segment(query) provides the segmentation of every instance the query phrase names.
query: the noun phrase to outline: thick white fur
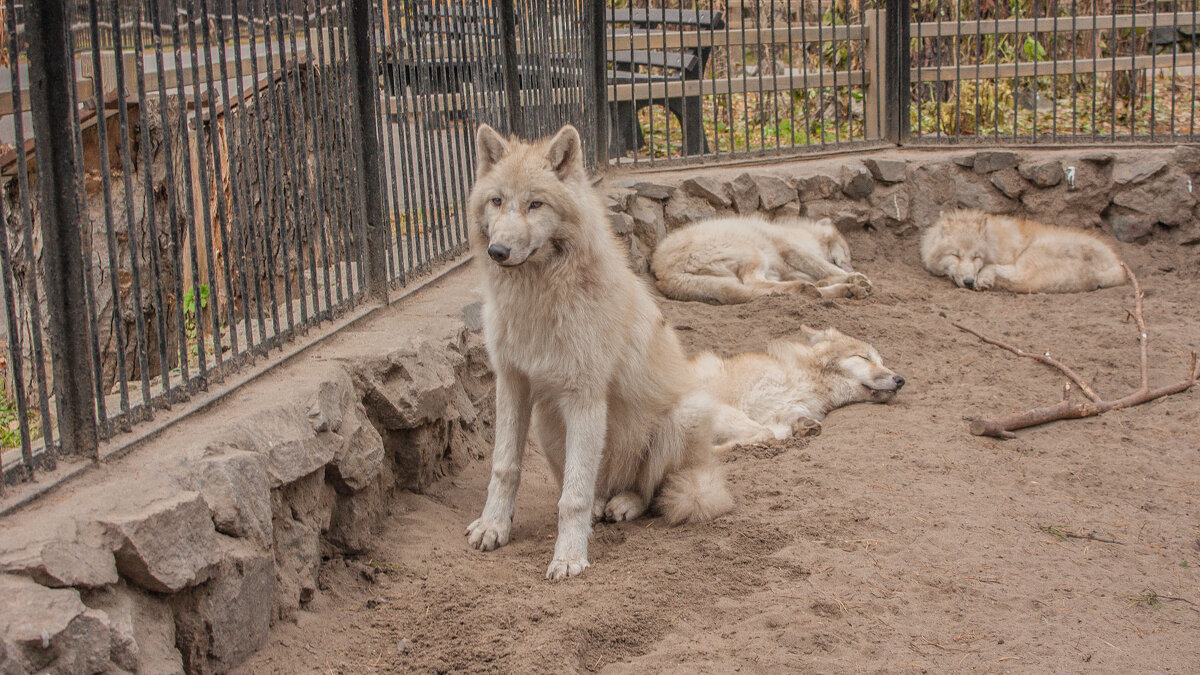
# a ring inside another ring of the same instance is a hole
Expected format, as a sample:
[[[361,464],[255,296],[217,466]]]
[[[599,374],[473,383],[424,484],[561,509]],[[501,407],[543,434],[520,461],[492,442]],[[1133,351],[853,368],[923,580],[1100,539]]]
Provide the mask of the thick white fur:
[[[712,518],[733,507],[711,449],[711,399],[699,392],[675,334],[661,314],[648,289],[628,267],[625,255],[607,225],[606,213],[584,170],[579,135],[573,127],[563,127],[554,138],[530,144],[502,137],[486,125],[477,130],[478,176],[469,200],[471,242],[484,283],[484,334],[497,379],[496,434],[491,480],[482,516],[466,529],[471,546],[487,551],[508,542],[529,423],[560,485],[558,537],[546,577],[556,580],[581,573],[588,565],[587,548],[594,516],[623,521],[641,516],[664,485],[658,505],[671,523]],[[489,259],[488,250],[499,244],[509,251],[504,265]]]
[[[1021,293],[1065,293],[1089,291],[1125,283],[1126,277],[1119,258],[1110,246],[1098,236],[1090,232],[972,210],[959,210],[943,214],[922,236],[921,255],[924,266],[933,274],[948,276],[959,286],[976,290],[998,289]]]
[[[810,297],[863,297],[871,292],[871,284],[864,275],[852,271],[848,244],[829,219],[813,220],[800,218],[770,222],[758,216],[738,216],[697,222],[675,231],[662,240],[655,250],[651,264],[660,291],[669,298],[725,304],[743,303],[765,295],[792,294]]]
[[[770,344],[765,352],[745,353],[724,359],[706,351],[693,357],[692,364],[701,385],[718,403],[713,425],[713,441],[719,452],[745,443],[762,443],[786,439],[794,434],[815,435],[821,431],[820,422],[830,410],[855,402],[865,401],[886,402],[892,400],[905,380],[886,367],[877,351],[867,343],[845,335],[833,328],[816,331],[804,326],[805,339],[800,341],[777,341]]]

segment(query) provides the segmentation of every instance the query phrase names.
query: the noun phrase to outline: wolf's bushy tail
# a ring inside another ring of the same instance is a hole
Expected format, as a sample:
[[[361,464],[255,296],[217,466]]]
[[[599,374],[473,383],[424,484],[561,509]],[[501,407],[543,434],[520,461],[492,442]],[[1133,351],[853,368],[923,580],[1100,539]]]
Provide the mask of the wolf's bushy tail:
[[[663,483],[657,502],[658,509],[670,525],[677,525],[686,522],[701,522],[711,520],[733,509],[733,500],[726,486],[724,472],[718,464],[711,462],[706,464],[685,468],[668,475]]]

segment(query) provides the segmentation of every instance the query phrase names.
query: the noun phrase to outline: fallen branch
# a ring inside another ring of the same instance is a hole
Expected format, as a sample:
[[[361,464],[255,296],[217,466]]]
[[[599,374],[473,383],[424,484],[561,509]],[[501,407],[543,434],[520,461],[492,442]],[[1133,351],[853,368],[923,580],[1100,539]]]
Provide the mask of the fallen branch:
[[[1071,368],[1049,355],[1026,351],[980,333],[957,322],[951,322],[953,326],[976,337],[982,341],[1009,351],[1020,357],[1030,358],[1060,371],[1081,391],[1088,400],[1078,402],[1070,400],[1070,383],[1065,386],[1061,402],[994,419],[976,419],[970,423],[970,432],[975,435],[1007,439],[1015,438],[1013,431],[1054,421],[1095,416],[1112,410],[1136,406],[1160,398],[1183,392],[1200,383],[1200,363],[1193,351],[1187,377],[1181,381],[1154,389],[1150,389],[1148,374],[1148,336],[1143,317],[1143,293],[1136,277],[1130,268],[1123,264],[1124,269],[1134,289],[1135,304],[1133,311],[1126,311],[1134,320],[1138,329],[1140,386],[1136,391],[1115,400],[1105,400]]]

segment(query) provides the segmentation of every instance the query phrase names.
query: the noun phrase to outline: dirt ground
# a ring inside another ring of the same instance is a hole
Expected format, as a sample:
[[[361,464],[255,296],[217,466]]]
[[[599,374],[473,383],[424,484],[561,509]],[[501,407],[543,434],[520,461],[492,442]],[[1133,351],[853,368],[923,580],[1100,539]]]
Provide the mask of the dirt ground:
[[[687,348],[729,353],[760,348],[771,338],[797,335],[800,325],[833,326],[871,341],[908,383],[891,405],[859,404],[831,413],[817,439],[738,449],[724,457],[738,508],[711,524],[670,528],[655,518],[597,526],[590,549],[591,568],[580,578],[554,584],[542,578],[554,544],[556,495],[542,458],[528,455],[511,544],[487,555],[469,549],[462,531],[483,506],[489,467],[484,460],[423,494],[403,494],[372,557],[329,561],[322,573],[324,591],[294,623],[275,627],[268,646],[242,668],[246,672],[561,672],[1000,671],[1194,672],[1200,665],[1200,390],[1095,418],[1025,430],[1009,442],[970,436],[966,428],[971,416],[1010,412],[1057,400],[1064,378],[1041,365],[981,344],[948,325],[951,318],[1072,363],[1103,394],[1120,395],[1137,387],[1136,331],[1124,317],[1131,295],[1128,286],[1079,295],[1027,296],[960,290],[920,268],[915,239],[863,233],[850,236],[856,267],[874,280],[877,291],[870,299],[812,303],[772,297],[734,308],[663,301]],[[1189,350],[1200,349],[1200,249],[1176,246],[1169,232],[1145,245],[1120,246],[1145,289],[1152,384],[1174,381],[1185,374]]]

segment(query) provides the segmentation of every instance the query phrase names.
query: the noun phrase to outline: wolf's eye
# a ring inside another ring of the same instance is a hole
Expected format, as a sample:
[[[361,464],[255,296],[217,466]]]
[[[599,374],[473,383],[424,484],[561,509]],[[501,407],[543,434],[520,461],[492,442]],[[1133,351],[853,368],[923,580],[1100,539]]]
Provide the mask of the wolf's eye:
[[[868,356],[860,354],[856,354],[855,357],[858,358],[865,360],[869,362],[871,361],[871,360]]]
[[[501,198],[499,197],[494,197],[490,200],[492,205],[496,207],[500,207],[501,206],[503,202]]]
[[[530,202],[528,206],[529,210],[534,210],[542,207],[544,204],[543,202],[534,200]]]

